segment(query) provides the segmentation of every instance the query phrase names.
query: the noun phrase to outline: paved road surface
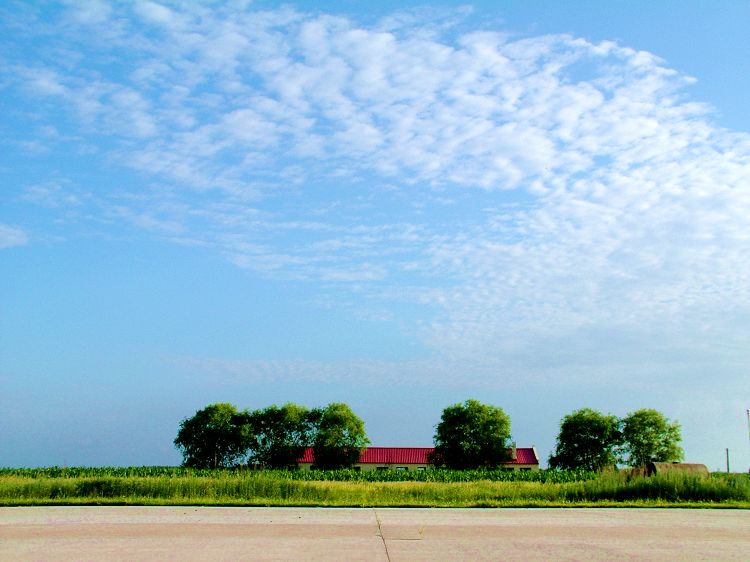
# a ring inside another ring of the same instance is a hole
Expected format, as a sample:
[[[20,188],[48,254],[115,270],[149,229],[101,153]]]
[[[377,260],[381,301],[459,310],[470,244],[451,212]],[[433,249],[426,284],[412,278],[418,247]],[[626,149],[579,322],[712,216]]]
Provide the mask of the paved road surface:
[[[41,507],[33,508],[0,508],[0,560],[371,560],[382,561],[431,560],[750,560],[750,511],[729,510],[593,509],[379,509],[128,507]]]

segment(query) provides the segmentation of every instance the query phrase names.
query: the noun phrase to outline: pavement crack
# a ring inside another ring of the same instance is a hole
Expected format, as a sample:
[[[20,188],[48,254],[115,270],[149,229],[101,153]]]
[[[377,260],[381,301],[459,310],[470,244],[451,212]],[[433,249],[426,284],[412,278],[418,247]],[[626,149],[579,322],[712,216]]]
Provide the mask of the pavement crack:
[[[373,508],[373,512],[375,516],[376,521],[378,530],[378,536],[380,537],[384,547],[387,560],[391,562],[390,556],[388,551],[388,547],[384,536],[382,530],[381,521],[377,512],[375,508]]]

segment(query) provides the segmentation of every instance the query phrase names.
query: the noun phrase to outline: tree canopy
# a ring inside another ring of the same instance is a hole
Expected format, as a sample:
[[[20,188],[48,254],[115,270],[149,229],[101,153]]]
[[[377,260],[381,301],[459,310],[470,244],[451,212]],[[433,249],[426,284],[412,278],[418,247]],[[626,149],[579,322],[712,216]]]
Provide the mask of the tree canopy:
[[[457,403],[444,409],[434,436],[435,448],[430,461],[437,466],[444,466],[455,469],[486,468],[495,468],[511,457],[508,451],[510,436],[510,419],[501,408],[481,403],[475,400],[467,400],[463,404]]]
[[[182,420],[174,443],[183,456],[183,465],[188,467],[207,468],[229,467],[243,461],[249,447],[250,429],[244,422],[243,415],[230,403],[216,403],[196,412],[192,417]]]
[[[249,444],[250,453],[249,462],[268,468],[287,468],[296,467],[297,461],[302,455],[306,446],[311,446],[314,429],[309,409],[292,403],[288,403],[280,407],[274,405],[261,409],[246,414],[246,422],[251,428]]]
[[[358,459],[361,453],[370,442],[366,435],[364,423],[345,403],[332,403],[322,409],[316,409],[311,412],[310,418],[314,426],[313,448],[316,466],[329,469],[351,467]]]
[[[679,461],[683,459],[684,452],[678,443],[682,440],[679,422],[671,421],[658,411],[653,409],[640,409],[626,416],[622,421],[623,451],[627,457],[627,463],[631,466],[642,466],[650,462],[664,462]]]
[[[564,417],[561,422],[555,450],[549,458],[549,466],[553,469],[572,470],[579,469],[597,471],[609,466],[615,466],[618,460],[616,447],[620,444],[621,438],[618,418],[611,415],[606,415],[589,408],[584,408],[575,411]]]
[[[182,453],[184,466],[206,468],[230,467],[246,461],[264,468],[295,468],[306,447],[314,447],[315,464],[321,468],[338,468],[352,466],[358,459],[362,451],[369,443],[362,420],[344,403],[333,403],[323,408],[310,409],[292,403],[251,411],[239,411],[230,403],[217,403],[200,410],[193,416],[182,421],[174,444]]]

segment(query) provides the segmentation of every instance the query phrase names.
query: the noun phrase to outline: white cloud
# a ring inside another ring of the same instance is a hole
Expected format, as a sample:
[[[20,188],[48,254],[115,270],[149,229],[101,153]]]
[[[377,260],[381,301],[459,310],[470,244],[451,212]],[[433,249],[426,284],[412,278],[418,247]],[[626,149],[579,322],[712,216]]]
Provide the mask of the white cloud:
[[[101,24],[105,22],[110,18],[112,11],[111,6],[106,2],[99,0],[76,0],[75,4],[76,10],[72,13],[77,21],[84,24]]]
[[[29,243],[29,236],[24,230],[11,226],[0,223],[0,248],[7,248],[19,246],[23,246]]]
[[[54,70],[42,68],[24,69],[20,71],[21,76],[26,86],[34,92],[41,95],[48,96],[64,96],[68,94],[69,90],[62,82],[62,77]]]
[[[48,208],[56,208],[77,206],[81,204],[86,195],[76,193],[70,189],[69,182],[51,181],[40,184],[33,185],[27,188],[21,198],[26,201]]]
[[[164,25],[168,25],[174,22],[175,18],[175,14],[167,7],[159,3],[148,1],[140,1],[135,4],[135,12],[147,22]]]
[[[193,377],[215,383],[243,385],[252,383],[305,381],[328,384],[343,384],[354,382],[360,384],[410,386],[419,386],[427,384],[461,384],[454,375],[458,372],[467,372],[467,366],[432,360],[389,361],[383,360],[320,361],[312,360],[247,361],[187,356],[172,356],[165,359]],[[491,374],[485,366],[474,370],[471,365],[468,369],[470,378],[478,380]],[[521,379],[510,375],[500,385],[517,384]],[[495,386],[488,376],[489,386]]]
[[[750,135],[717,129],[707,106],[684,99],[684,87],[691,82],[653,55],[608,42],[594,43],[567,35],[514,38],[505,33],[468,32],[453,38],[411,13],[368,27],[343,18],[300,13],[290,9],[268,11],[142,2],[85,15],[86,28],[66,30],[94,56],[121,59],[122,69],[106,73],[93,66],[48,63],[17,74],[29,90],[77,111],[85,137],[103,136],[114,146],[106,156],[147,175],[154,184],[126,202],[106,192],[98,194],[96,210],[180,242],[212,247],[237,265],[274,278],[298,279],[336,286],[368,286],[366,294],[394,310],[402,302],[422,303],[438,312],[420,327],[420,335],[445,357],[498,356],[544,338],[610,326],[694,323],[695,331],[710,318],[720,327],[724,311],[750,308],[750,191]],[[42,201],[50,194],[33,187],[27,196]]]

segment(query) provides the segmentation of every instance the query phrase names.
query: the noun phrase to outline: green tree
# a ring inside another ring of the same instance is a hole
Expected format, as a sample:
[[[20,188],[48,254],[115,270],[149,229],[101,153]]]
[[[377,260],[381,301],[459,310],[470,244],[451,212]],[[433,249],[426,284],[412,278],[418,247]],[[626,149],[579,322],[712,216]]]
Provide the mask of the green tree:
[[[329,469],[351,467],[358,459],[361,453],[370,442],[366,435],[364,423],[345,403],[332,403],[324,408],[313,410],[309,416],[314,428],[313,444],[315,463],[318,467]]]
[[[437,466],[445,466],[452,469],[495,468],[511,457],[508,449],[510,437],[510,419],[501,408],[481,403],[475,400],[467,400],[462,404],[458,403],[444,409],[434,437],[435,449],[430,461]]]
[[[194,416],[181,421],[176,439],[173,441],[176,447],[183,455],[183,466],[201,468],[230,467],[240,462],[246,457],[250,442],[250,428],[244,421],[243,415],[230,403],[216,403],[196,412]]]
[[[677,444],[682,440],[679,422],[671,421],[658,411],[653,409],[640,409],[630,414],[622,420],[623,451],[627,457],[627,463],[631,466],[642,466],[649,462],[664,462],[679,461],[683,459],[683,449]]]
[[[263,467],[272,468],[289,468],[296,467],[298,459],[302,456],[305,447],[311,446],[314,427],[311,418],[311,413],[307,408],[292,403],[288,403],[280,407],[275,405],[246,414],[247,422],[252,429],[250,449],[250,461]]]
[[[579,469],[597,471],[609,466],[615,466],[618,459],[616,451],[621,439],[619,428],[619,420],[614,416],[604,414],[586,407],[575,411],[564,417],[561,422],[555,450],[549,459],[549,467],[555,469],[572,470]]]

